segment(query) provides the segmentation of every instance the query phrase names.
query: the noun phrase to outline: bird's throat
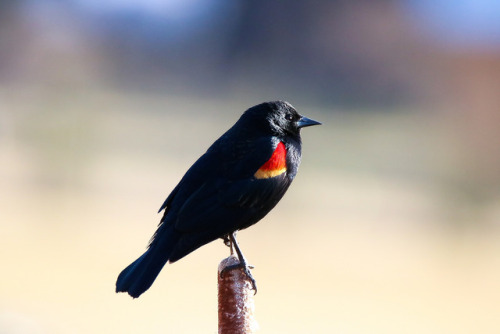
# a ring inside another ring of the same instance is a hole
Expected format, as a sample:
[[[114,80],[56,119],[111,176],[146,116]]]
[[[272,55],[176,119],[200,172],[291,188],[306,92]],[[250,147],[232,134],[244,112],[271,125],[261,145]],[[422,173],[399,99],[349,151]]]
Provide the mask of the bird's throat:
[[[260,179],[270,178],[275,177],[282,174],[286,171],[286,150],[285,145],[280,141],[275,150],[268,161],[258,169],[254,176],[255,178]]]

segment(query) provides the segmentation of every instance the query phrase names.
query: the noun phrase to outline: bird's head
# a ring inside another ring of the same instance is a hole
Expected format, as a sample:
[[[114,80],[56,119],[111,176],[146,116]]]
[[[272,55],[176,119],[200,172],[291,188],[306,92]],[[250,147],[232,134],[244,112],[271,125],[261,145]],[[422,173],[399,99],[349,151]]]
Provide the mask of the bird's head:
[[[280,137],[288,136],[299,137],[300,135],[300,129],[307,126],[320,125],[321,123],[300,115],[292,105],[285,101],[274,101],[270,102],[266,102],[255,106],[247,110],[242,117],[246,122],[250,122],[254,125],[267,132],[270,132],[274,135]]]

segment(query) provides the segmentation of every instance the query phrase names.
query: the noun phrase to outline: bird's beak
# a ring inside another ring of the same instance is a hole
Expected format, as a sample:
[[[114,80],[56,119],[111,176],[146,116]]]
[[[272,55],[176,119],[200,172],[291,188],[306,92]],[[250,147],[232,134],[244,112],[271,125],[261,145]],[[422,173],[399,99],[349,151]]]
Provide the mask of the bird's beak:
[[[297,121],[297,124],[298,128],[301,128],[315,125],[319,125],[323,124],[319,122],[308,118],[303,116]]]

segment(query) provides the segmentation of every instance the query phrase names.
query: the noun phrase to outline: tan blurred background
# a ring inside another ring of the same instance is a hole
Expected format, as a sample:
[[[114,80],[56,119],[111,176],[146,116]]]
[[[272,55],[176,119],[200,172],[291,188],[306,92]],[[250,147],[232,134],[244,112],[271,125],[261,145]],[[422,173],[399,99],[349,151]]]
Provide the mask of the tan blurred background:
[[[254,270],[260,291],[254,300],[261,333],[500,333],[500,5],[486,1],[321,1],[283,4],[265,1],[162,1],[26,0],[0,2],[0,262],[0,333],[217,333],[216,271],[219,261],[229,253],[221,241],[210,244],[163,270],[152,288],[137,300],[113,293],[116,275],[143,251],[159,220],[157,209],[190,165],[249,107],[266,100],[287,99],[303,114],[323,122],[322,126],[303,130],[303,161],[298,177],[278,207],[256,226],[239,234],[240,243]]]

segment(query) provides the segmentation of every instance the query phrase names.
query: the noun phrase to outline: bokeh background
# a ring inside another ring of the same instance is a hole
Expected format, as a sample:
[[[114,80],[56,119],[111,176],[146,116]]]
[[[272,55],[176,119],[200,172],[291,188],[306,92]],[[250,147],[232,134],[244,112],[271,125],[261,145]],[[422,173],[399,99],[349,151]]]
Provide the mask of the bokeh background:
[[[164,269],[151,289],[137,300],[113,293],[116,275],[143,252],[161,216],[155,213],[185,171],[248,107],[267,100],[287,99],[303,114],[323,122],[322,126],[303,130],[303,162],[298,176],[282,203],[259,224],[239,234],[239,241],[254,268],[260,291],[254,299],[261,333],[500,333],[500,2],[492,0],[383,0],[283,2],[260,0],[249,1],[153,0],[20,0],[0,2],[0,333],[215,333],[217,329],[217,263],[229,253],[221,242],[215,242]]]

